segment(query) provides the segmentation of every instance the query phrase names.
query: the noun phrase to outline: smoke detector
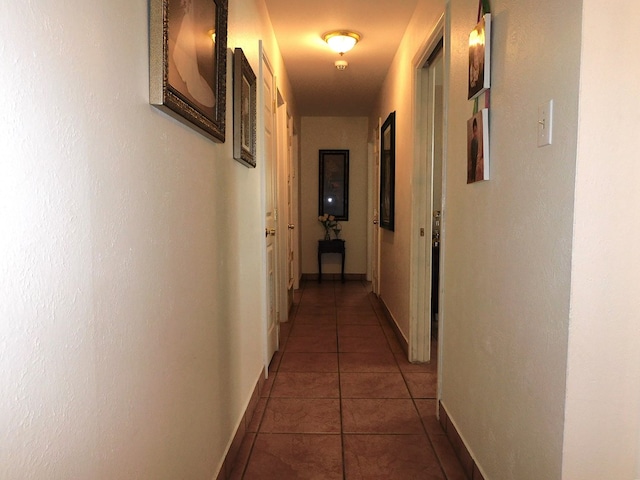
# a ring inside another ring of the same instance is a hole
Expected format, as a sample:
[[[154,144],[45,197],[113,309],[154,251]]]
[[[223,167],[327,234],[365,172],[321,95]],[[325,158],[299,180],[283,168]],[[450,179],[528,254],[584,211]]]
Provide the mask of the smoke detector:
[[[335,62],[335,66],[337,70],[342,71],[346,69],[348,65],[347,61],[343,60],[338,60],[336,61]]]

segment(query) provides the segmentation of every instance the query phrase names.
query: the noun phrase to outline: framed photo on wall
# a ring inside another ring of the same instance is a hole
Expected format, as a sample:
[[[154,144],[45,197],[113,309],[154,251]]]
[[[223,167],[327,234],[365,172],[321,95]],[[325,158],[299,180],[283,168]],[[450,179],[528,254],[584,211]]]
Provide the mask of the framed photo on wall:
[[[380,163],[380,226],[385,229],[394,231],[395,215],[394,216],[395,203],[395,112],[392,112],[386,119],[381,128]]]
[[[348,221],[349,173],[349,150],[319,150],[319,201],[318,216],[326,214],[334,216],[336,220]]]
[[[234,52],[233,85],[233,121],[234,131],[233,136],[234,158],[248,167],[256,168],[256,77],[241,48],[236,48]]]
[[[489,179],[489,109],[484,108],[467,121],[467,184]]]
[[[477,97],[485,91],[490,88],[490,53],[491,23],[491,14],[485,14],[481,19],[469,36],[469,70],[468,93],[468,99],[473,99]]]
[[[227,27],[228,7],[227,0],[150,0],[150,103],[158,108],[217,142],[225,142],[226,77],[227,53]]]

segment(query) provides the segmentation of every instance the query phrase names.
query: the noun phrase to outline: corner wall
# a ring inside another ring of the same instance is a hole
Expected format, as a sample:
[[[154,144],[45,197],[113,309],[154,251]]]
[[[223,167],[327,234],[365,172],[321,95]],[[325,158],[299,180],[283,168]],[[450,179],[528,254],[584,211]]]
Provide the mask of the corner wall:
[[[582,1],[578,0],[526,2],[510,0],[492,0],[492,80],[490,118],[491,140],[491,180],[466,185],[466,121],[472,116],[473,102],[467,100],[468,58],[468,37],[477,20],[477,0],[450,0],[449,23],[445,39],[449,68],[448,115],[444,226],[442,385],[441,400],[486,478],[532,480],[561,478],[565,385],[569,328],[573,226],[573,206],[576,160]],[[553,145],[539,148],[536,139],[538,104],[554,99]]]
[[[581,91],[575,205],[575,228],[573,244],[572,293],[564,434],[563,479],[640,479],[640,255],[637,250],[640,243],[640,189],[638,185],[640,167],[637,143],[640,105],[637,80],[640,73],[637,57],[637,28],[640,17],[640,3],[619,0],[607,3],[606,9],[597,1],[583,0],[583,36],[580,87]]]
[[[0,112],[0,316],[0,382],[4,389],[0,401],[0,462],[3,479],[44,478],[123,479],[215,478],[262,369],[263,295],[265,288],[260,226],[264,221],[260,198],[262,165],[250,170],[233,159],[231,58],[227,70],[227,142],[219,145],[148,105],[148,2],[98,2],[42,0],[36,4],[19,2],[0,5],[0,89],[7,100]],[[228,47],[242,46],[254,71],[258,71],[258,41],[261,37],[279,79],[287,79],[262,1],[240,0],[230,2]],[[279,86],[287,94],[287,83]]]

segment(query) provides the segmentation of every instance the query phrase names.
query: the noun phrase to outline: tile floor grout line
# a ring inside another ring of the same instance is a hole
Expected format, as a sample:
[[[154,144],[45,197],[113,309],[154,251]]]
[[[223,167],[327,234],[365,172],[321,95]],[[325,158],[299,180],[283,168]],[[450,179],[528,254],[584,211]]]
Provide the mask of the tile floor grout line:
[[[255,452],[255,448],[259,435],[270,436],[274,437],[291,435],[291,432],[261,432],[269,405],[273,398],[273,394],[283,361],[287,353],[291,334],[296,328],[299,313],[307,303],[302,300],[309,300],[309,306],[321,305],[324,295],[333,294],[335,337],[337,371],[340,430],[334,433],[324,432],[301,432],[300,435],[316,436],[321,435],[340,435],[340,457],[342,461],[342,480],[347,479],[346,436],[344,425],[343,410],[344,395],[342,382],[340,340],[338,320],[338,311],[344,307],[352,305],[350,298],[356,298],[361,292],[365,293],[370,307],[377,321],[377,325],[382,329],[387,347],[393,358],[393,364],[401,376],[404,387],[407,389],[414,413],[418,415],[421,427],[421,433],[414,433],[410,435],[425,436],[434,458],[433,467],[437,463],[443,479],[450,479],[445,468],[445,457],[441,457],[436,450],[434,441],[427,427],[427,419],[422,416],[418,407],[418,400],[423,400],[422,396],[416,398],[409,387],[409,380],[407,376],[415,371],[409,368],[403,368],[404,364],[400,360],[395,348],[391,343],[388,333],[384,328],[383,322],[386,326],[389,322],[385,315],[383,319],[379,310],[375,308],[374,301],[370,291],[362,281],[357,284],[362,288],[352,290],[348,287],[340,289],[336,281],[332,281],[328,289],[319,289],[317,295],[310,283],[302,282],[300,294],[297,298],[298,302],[294,304],[286,337],[280,349],[280,356],[273,372],[269,372],[269,376],[273,375],[268,394],[265,398],[265,405],[252,442],[246,462],[242,469],[242,479],[251,480],[248,476],[251,459]],[[364,437],[373,435],[399,438],[406,437],[410,433],[392,433],[378,432],[376,433],[363,431],[350,433],[354,437]],[[319,313],[305,311],[305,315],[310,314],[312,318],[309,324],[317,326],[321,324],[313,321],[315,315],[322,315]],[[308,371],[304,368],[298,367],[290,373],[303,373]],[[277,398],[331,398],[329,397],[274,397]],[[348,302],[347,305],[339,304],[339,299]],[[436,398],[423,397],[430,400],[437,400]],[[329,371],[320,369],[318,373]],[[419,390],[415,394],[424,395]],[[366,396],[365,398],[378,398],[376,397]],[[361,326],[366,324],[352,323]],[[357,329],[351,331],[356,334]],[[349,344],[345,348],[350,349]],[[425,394],[430,395],[429,390]],[[258,477],[264,478],[262,474]],[[255,471],[255,463],[253,467]]]
[[[343,480],[346,479],[346,469],[345,446],[344,420],[343,417],[343,404],[342,389],[340,365],[340,341],[338,333],[338,310],[337,299],[335,293],[335,284],[334,287],[334,299],[336,308],[335,319],[336,351],[337,365],[338,381],[339,403],[340,425],[341,456],[342,462],[342,476]]]

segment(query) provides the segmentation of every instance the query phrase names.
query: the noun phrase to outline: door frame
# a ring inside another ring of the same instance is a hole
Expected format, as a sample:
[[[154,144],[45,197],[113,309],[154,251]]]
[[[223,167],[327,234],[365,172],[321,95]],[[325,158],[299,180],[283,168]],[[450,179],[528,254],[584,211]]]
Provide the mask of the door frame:
[[[429,362],[431,352],[431,249],[433,197],[433,143],[429,137],[425,142],[423,127],[428,118],[433,112],[433,105],[427,103],[423,96],[426,87],[424,83],[429,80],[425,70],[425,65],[444,37],[444,24],[445,18],[443,13],[428,39],[413,60],[415,80],[414,101],[414,148],[412,202],[412,220],[410,250],[410,299],[409,362]],[[443,148],[447,145],[443,137]]]
[[[369,157],[369,176],[368,180],[371,187],[369,188],[370,196],[368,200],[371,219],[368,226],[369,235],[368,236],[371,240],[368,245],[369,255],[367,278],[372,282],[372,292],[379,297],[380,289],[380,246],[379,207],[380,203],[379,199],[380,159],[380,133],[382,120],[379,116],[376,126],[372,132],[372,141],[368,149]]]

